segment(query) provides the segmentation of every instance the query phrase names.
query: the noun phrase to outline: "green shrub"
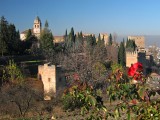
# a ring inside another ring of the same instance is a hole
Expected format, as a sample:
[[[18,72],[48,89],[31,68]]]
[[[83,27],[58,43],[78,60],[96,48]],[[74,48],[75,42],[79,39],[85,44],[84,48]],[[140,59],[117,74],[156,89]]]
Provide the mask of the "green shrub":
[[[24,77],[21,71],[18,67],[13,60],[10,60],[8,65],[3,69],[3,76],[2,77],[3,81],[8,81],[14,83],[12,82],[20,83],[20,84],[24,81]]]

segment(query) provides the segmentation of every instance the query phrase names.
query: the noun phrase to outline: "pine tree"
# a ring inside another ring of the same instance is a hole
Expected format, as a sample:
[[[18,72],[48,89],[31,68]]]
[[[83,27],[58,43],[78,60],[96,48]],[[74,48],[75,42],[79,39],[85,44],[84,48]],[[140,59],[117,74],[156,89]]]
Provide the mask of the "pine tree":
[[[8,36],[9,38],[7,42],[8,50],[8,51],[10,55],[17,54],[19,53],[20,42],[21,42],[18,34],[20,33],[17,31],[16,32],[16,28],[14,24],[10,24],[9,26],[8,24]]]
[[[40,47],[43,51],[47,52],[48,51],[53,50],[54,46],[53,41],[53,37],[52,33],[49,29],[48,27],[49,27],[47,20],[45,23],[45,27],[43,31],[41,32],[40,39]]]
[[[48,29],[49,27],[48,21],[46,19],[45,24],[45,29]]]
[[[6,53],[8,52],[7,39],[8,41],[8,23],[4,17],[5,16],[2,16],[0,22],[0,51],[2,56]]]
[[[31,36],[32,38],[32,32],[30,28],[27,32],[26,36],[26,40],[28,40]]]
[[[73,27],[72,27],[70,32],[67,38],[66,45],[67,50],[68,48],[72,48],[73,47],[75,42],[75,38],[76,38],[74,34],[74,30]]]
[[[98,41],[97,41],[97,44],[93,47],[94,48],[93,54],[97,55],[95,56],[96,58],[94,58],[95,60],[102,61],[106,60],[107,58],[106,58],[107,57],[107,50],[105,46],[103,38],[101,39],[101,37],[100,34],[98,35]],[[93,39],[94,39],[94,38]],[[105,57],[106,56],[106,57]]]
[[[0,33],[0,52],[2,57],[6,51],[7,51],[5,42],[2,38],[2,35]]]
[[[75,35],[75,47],[78,48],[82,47],[83,43],[83,35],[82,30],[79,34],[79,31],[76,37]]]
[[[87,45],[92,46],[92,44],[93,40],[92,35],[90,35],[86,37],[86,39]]]

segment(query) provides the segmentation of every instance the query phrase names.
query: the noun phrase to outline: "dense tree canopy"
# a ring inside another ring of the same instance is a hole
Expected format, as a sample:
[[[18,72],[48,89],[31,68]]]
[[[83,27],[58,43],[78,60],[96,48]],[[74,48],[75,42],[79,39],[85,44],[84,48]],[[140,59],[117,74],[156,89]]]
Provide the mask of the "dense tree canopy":
[[[51,55],[53,58],[54,54],[54,47],[53,38],[54,40],[51,30],[49,28],[48,22],[46,20],[45,25],[45,26],[41,33],[40,38],[40,47],[44,56],[45,56],[48,61],[50,61]]]
[[[41,46],[42,50],[47,51],[54,48],[52,47],[54,46],[53,43],[53,37],[52,33],[49,29],[48,27],[48,23],[46,20],[45,27],[41,33],[40,40],[40,48]]]
[[[126,50],[129,51],[134,51],[136,49],[136,45],[134,40],[127,39],[126,44]]]
[[[19,34],[19,31],[17,31],[15,25],[13,24],[9,24],[7,20],[3,17],[5,16],[2,16],[0,22],[0,51],[2,56],[4,55],[2,54],[12,55],[17,54],[21,54],[23,51],[22,52],[20,48],[21,44],[20,38]]]

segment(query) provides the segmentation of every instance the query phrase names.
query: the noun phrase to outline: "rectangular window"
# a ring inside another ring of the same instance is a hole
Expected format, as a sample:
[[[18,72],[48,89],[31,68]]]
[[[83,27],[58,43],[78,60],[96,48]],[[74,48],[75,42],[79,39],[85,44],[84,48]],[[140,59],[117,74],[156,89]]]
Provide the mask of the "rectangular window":
[[[51,82],[51,78],[48,78],[48,82]]]

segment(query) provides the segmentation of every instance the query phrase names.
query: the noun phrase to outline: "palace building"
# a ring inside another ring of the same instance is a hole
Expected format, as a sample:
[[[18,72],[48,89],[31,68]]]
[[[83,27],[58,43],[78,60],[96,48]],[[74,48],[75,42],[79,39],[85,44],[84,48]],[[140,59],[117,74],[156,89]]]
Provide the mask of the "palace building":
[[[40,35],[42,28],[41,21],[39,17],[37,16],[35,19],[33,24],[33,28],[31,30],[32,34],[36,36],[38,39],[40,36]],[[20,33],[20,38],[21,40],[25,40],[26,38],[27,32],[28,34],[29,29],[26,30]]]

